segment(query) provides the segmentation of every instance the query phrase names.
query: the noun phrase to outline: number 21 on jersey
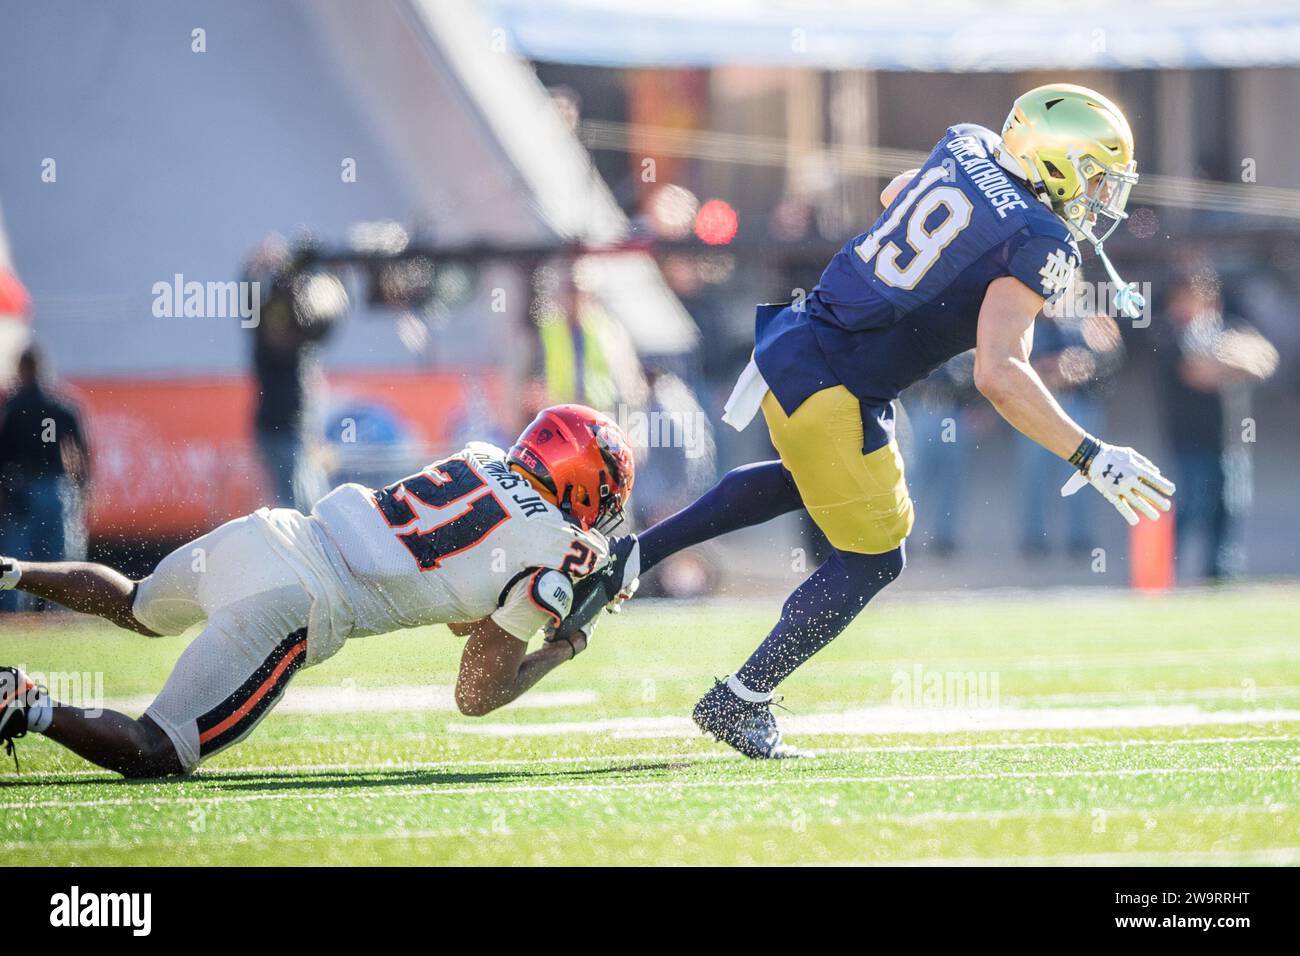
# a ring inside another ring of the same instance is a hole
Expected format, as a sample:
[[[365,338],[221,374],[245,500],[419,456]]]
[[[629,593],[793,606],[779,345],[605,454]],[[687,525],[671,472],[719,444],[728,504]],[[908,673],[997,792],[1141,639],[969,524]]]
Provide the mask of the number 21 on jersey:
[[[874,261],[875,276],[887,285],[906,290],[913,290],[938,259],[941,253],[970,222],[973,209],[968,197],[957,187],[935,185],[951,176],[947,170],[936,165],[908,185],[905,196],[897,202],[889,216],[855,248],[857,255],[869,265]],[[898,263],[904,251],[893,241],[884,241],[898,229],[905,217],[907,221],[903,237],[913,253],[904,266]],[[944,214],[927,228],[927,223],[941,210]]]
[[[426,471],[404,479],[374,494],[375,504],[422,571],[436,570],[445,558],[476,545],[510,516],[490,488],[467,502],[470,497],[487,487],[487,481],[463,458],[451,458],[430,466]],[[424,532],[418,528],[420,511],[412,501],[442,510],[460,504],[462,509],[449,519]]]

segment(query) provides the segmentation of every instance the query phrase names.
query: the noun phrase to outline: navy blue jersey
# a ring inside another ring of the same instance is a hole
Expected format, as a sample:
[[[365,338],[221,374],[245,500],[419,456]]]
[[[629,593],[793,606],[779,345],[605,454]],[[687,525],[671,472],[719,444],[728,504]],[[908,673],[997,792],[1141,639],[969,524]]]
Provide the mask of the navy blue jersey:
[[[869,231],[852,239],[836,254],[802,307],[759,314],[755,357],[767,383],[789,415],[817,388],[842,383],[867,404],[885,403],[952,357],[975,346],[977,319],[987,287],[997,277],[1014,276],[1050,301],[1061,293],[1080,261],[1079,251],[1065,224],[1016,176],[1004,169],[992,154],[1001,137],[982,126],[967,124],[950,127],[908,186],[902,190]]]

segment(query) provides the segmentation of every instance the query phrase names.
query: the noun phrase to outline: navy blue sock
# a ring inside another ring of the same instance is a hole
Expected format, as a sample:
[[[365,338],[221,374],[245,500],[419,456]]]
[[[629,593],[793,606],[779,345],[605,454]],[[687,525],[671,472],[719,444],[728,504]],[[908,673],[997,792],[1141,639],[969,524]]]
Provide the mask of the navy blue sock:
[[[802,501],[791,475],[778,460],[747,465],[732,470],[691,505],[652,526],[638,536],[640,544],[640,566],[643,573],[673,553],[726,533],[762,522],[802,507]]]
[[[871,598],[897,577],[905,566],[904,547],[879,555],[860,554],[838,550],[789,596],[777,625],[736,674],[736,678],[747,688],[757,693],[769,693],[808,659],[834,639],[858,614]]]

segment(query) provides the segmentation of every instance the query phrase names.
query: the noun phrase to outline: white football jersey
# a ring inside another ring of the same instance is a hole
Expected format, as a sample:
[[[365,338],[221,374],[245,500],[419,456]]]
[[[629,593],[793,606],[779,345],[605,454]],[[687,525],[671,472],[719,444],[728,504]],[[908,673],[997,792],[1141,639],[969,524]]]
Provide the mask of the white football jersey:
[[[476,621],[490,615],[508,632],[525,640],[542,625],[567,615],[572,598],[571,583],[606,565],[609,544],[600,533],[584,531],[538,494],[528,481],[509,468],[503,450],[485,443],[471,443],[467,448],[379,491],[349,483],[335,489],[315,504],[312,514],[338,549],[352,576],[349,598],[355,612],[355,634],[378,633],[426,624]]]

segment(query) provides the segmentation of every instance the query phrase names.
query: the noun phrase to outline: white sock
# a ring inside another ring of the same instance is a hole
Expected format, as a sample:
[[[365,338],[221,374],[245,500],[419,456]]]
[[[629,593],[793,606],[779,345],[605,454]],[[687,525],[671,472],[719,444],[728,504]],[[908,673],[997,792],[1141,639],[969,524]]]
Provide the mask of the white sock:
[[[53,717],[53,703],[47,694],[42,693],[35,703],[29,704],[26,712],[28,732],[41,733],[48,729]]]
[[[734,674],[729,676],[726,682],[729,689],[738,697],[748,702],[759,703],[765,703],[771,701],[773,697],[772,692],[760,693],[747,688]]]

